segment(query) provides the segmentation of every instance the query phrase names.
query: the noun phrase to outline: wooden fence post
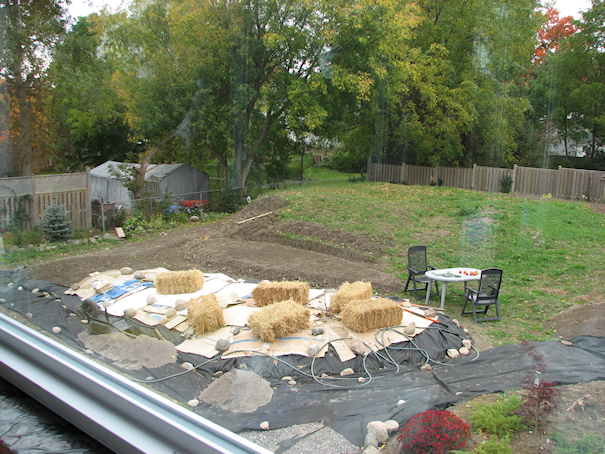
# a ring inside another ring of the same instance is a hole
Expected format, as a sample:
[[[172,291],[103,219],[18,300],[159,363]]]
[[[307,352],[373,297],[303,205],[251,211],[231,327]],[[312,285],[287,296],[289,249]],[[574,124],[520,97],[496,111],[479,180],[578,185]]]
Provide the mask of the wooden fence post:
[[[32,227],[34,227],[39,224],[39,213],[37,201],[36,184],[36,180],[35,175],[32,175],[31,178],[32,184],[31,182],[32,192],[33,213],[32,222]]]
[[[513,174],[512,178],[513,178],[512,184],[511,193],[515,193],[517,188],[516,189],[517,173],[517,164],[514,164],[513,170]]]
[[[476,189],[475,185],[476,171],[476,164],[473,164],[472,181],[471,185],[471,189],[475,190]]]
[[[403,183],[407,183],[405,176],[406,176],[406,163],[404,162],[401,167],[400,183],[403,184]]]
[[[84,199],[87,207],[86,224],[85,228],[92,229],[92,206],[91,183],[91,168],[88,166],[86,166],[86,193]]]

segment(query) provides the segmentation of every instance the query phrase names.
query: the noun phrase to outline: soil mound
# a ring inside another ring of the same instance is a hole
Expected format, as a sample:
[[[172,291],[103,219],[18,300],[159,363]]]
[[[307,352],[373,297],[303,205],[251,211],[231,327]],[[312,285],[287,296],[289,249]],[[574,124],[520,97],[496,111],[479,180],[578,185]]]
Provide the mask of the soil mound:
[[[568,308],[551,318],[546,324],[547,327],[554,329],[559,336],[565,339],[570,339],[582,335],[605,336],[605,302],[596,302],[598,303],[586,304]]]

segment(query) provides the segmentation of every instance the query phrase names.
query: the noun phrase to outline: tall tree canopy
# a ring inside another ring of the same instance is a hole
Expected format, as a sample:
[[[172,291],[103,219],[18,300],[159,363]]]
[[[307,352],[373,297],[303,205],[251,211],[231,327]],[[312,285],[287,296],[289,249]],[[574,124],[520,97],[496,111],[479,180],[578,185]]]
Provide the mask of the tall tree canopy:
[[[326,30],[330,24],[326,6],[318,2],[295,0],[254,0],[232,1],[161,0],[153,3],[144,2],[136,3],[130,15],[114,16],[107,24],[107,40],[104,47],[119,63],[117,77],[127,110],[127,119],[141,142],[148,144],[143,160],[144,167],[160,148],[173,139],[203,143],[216,159],[225,179],[231,179],[235,185],[243,187],[256,157],[266,146],[278,125],[298,131],[310,131],[320,126],[325,115],[321,105],[313,100],[314,92],[321,96],[322,88],[321,64],[326,48]],[[230,174],[229,161],[234,163]]]
[[[47,75],[53,84],[53,97],[46,110],[47,117],[54,119],[55,127],[55,136],[51,142],[53,146],[53,160],[57,169],[61,171],[81,171],[87,166],[94,167],[108,160],[120,161],[129,158],[136,150],[136,145],[130,139],[130,130],[125,119],[125,107],[120,98],[112,79],[116,69],[110,60],[98,52],[101,40],[96,30],[98,17],[94,15],[87,18],[81,18],[71,28],[60,45],[56,49]]]
[[[32,173],[32,134],[31,101],[34,84],[39,80],[44,71],[54,45],[64,31],[65,23],[65,2],[61,0],[0,0],[0,77],[8,81],[9,89],[14,96],[9,96],[11,112],[18,116],[16,143],[19,151],[16,165],[24,176]]]

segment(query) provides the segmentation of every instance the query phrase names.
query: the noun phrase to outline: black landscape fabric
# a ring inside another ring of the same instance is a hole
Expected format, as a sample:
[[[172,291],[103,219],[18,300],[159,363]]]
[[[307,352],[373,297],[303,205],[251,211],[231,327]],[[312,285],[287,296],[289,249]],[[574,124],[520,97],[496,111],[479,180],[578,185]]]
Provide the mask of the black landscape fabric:
[[[259,355],[239,358],[209,360],[198,355],[178,353],[177,362],[152,369],[124,370],[95,354],[98,358],[135,380],[145,381],[159,391],[183,403],[200,396],[200,392],[223,373],[235,368],[255,372],[270,383],[273,390],[271,401],[250,413],[233,412],[202,402],[193,410],[198,414],[234,432],[259,429],[261,422],[268,421],[271,429],[319,421],[331,427],[357,446],[363,445],[367,422],[394,419],[402,424],[417,414],[432,409],[441,409],[486,393],[503,392],[520,388],[523,378],[532,373],[532,362],[523,345],[513,343],[478,353],[472,349],[468,356],[445,360],[445,352],[450,348],[460,349],[462,339],[468,336],[447,317],[440,316],[442,323],[436,324],[414,337],[415,346],[410,349],[407,343],[393,345],[378,355],[359,356],[343,364],[330,344],[325,358],[311,358],[299,355],[292,355],[276,358]],[[4,306],[22,314],[31,314],[31,322],[50,332],[55,325],[61,327],[60,338],[78,350],[85,348],[76,335],[86,329],[90,335],[121,331],[158,337],[154,330],[130,319],[105,315],[102,311],[94,319],[82,311],[80,297],[63,294],[67,287],[38,280],[28,280],[22,275],[14,287],[5,286],[16,276],[5,277],[0,286],[0,297]],[[573,384],[605,379],[605,338],[583,336],[572,339],[573,347],[555,341],[535,342],[533,346],[545,355],[548,362],[545,378],[559,384]],[[176,333],[161,326],[156,329],[163,338],[176,345],[184,340]],[[186,361],[196,365],[196,371],[182,374],[184,370],[179,364]],[[418,370],[428,356],[433,370],[426,373]],[[352,368],[356,374],[341,379],[338,374],[345,368]],[[281,379],[290,375],[297,385],[290,385]],[[172,377],[158,382],[149,382],[150,377],[157,379]],[[87,317],[90,321],[86,326],[79,321]],[[336,379],[319,378],[326,373]],[[365,383],[358,383],[358,377],[364,377]]]

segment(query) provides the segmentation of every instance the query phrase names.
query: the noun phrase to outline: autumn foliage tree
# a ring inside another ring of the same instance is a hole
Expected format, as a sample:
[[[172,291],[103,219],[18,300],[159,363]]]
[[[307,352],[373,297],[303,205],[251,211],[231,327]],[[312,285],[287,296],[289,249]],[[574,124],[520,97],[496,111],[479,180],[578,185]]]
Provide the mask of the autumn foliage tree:
[[[33,92],[36,85],[40,86],[43,73],[53,45],[65,31],[65,3],[61,0],[0,0],[0,76],[8,82],[9,90],[15,96],[9,96],[11,113],[17,116],[18,121],[15,127],[16,132],[14,144],[18,150],[17,167],[24,176],[32,173],[32,158],[33,154],[32,137],[32,106]]]
[[[548,7],[544,13],[545,21],[542,26],[538,31],[537,36],[537,45],[534,52],[534,56],[533,60],[535,64],[542,64],[548,55],[560,50],[562,41],[577,31],[577,27],[573,22],[573,17],[569,16],[560,17],[560,12],[553,7]]]

